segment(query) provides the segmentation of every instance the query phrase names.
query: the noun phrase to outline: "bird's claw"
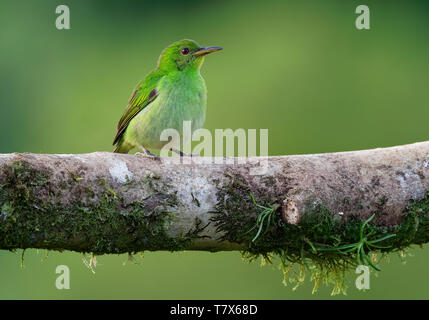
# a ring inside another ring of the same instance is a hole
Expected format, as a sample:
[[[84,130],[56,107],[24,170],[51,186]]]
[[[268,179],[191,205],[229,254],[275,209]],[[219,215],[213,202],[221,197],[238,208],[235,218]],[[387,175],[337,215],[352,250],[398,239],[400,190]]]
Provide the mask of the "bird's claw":
[[[174,149],[176,148],[172,148],[169,150],[178,154],[182,157],[199,157],[200,155],[201,154],[191,153],[186,153],[180,150]]]
[[[183,153],[179,155],[182,157],[199,157],[200,155],[201,154],[193,153]]]
[[[155,160],[159,160],[161,159],[160,156],[150,153],[146,153],[136,152],[135,155],[140,156],[142,156],[150,158]]]

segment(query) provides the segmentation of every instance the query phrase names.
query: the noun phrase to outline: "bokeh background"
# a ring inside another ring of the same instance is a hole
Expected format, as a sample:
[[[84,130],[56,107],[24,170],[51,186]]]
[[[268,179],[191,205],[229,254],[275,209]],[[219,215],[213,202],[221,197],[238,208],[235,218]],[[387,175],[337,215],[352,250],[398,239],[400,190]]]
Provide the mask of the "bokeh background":
[[[0,152],[81,153],[112,150],[111,144],[117,122],[136,83],[155,67],[158,55],[165,46],[178,39],[191,38],[203,45],[223,46],[222,52],[208,56],[202,71],[209,89],[206,128],[269,128],[269,151],[270,155],[317,153],[384,147],[429,140],[429,3],[425,1],[322,1],[318,0],[296,1],[85,1],[81,0],[43,1],[1,0],[0,8]],[[330,288],[321,287],[316,295],[312,295],[310,282],[295,291],[281,285],[282,275],[278,269],[242,262],[240,253],[168,252],[145,253],[143,258],[136,256],[136,264],[127,262],[127,255],[99,256],[95,275],[84,266],[80,254],[51,252],[44,262],[45,251],[26,250],[24,268],[20,268],[20,253],[0,251],[0,299],[102,299],[271,299],[330,298]],[[429,298],[429,249],[412,249],[405,265],[393,254],[389,263],[382,263],[383,271],[376,277],[371,274],[371,290],[360,292],[354,287],[355,276],[350,277],[348,295],[334,297],[339,299],[354,298]],[[371,30],[355,29],[355,8],[360,4],[369,5],[371,12]],[[71,30],[57,30],[55,9],[58,4],[68,4],[71,14]],[[61,264],[69,265],[71,272],[71,290],[57,290],[55,268]]]

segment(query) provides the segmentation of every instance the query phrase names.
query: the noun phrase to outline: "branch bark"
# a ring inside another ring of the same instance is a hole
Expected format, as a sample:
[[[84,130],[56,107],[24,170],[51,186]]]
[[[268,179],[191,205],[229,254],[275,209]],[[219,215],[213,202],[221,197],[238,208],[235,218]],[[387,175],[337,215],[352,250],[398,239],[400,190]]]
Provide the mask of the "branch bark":
[[[377,212],[374,222],[380,226],[392,226],[400,224],[404,217],[404,211],[412,199],[417,200],[424,198],[429,186],[429,141],[389,148],[326,154],[268,157],[267,172],[263,175],[252,175],[252,169],[260,158],[250,158],[244,163],[227,164],[207,163],[168,163],[143,156],[103,153],[59,155],[49,154],[0,154],[0,249],[39,248],[104,253],[136,252],[146,250],[242,250],[249,244],[227,241],[224,230],[214,221],[222,219],[222,215],[237,215],[237,226],[245,217],[244,213],[226,212],[236,198],[231,195],[240,186],[242,208],[255,207],[250,195],[254,195],[257,203],[278,208],[278,218],[291,225],[299,225],[304,213],[321,204],[345,221],[353,219],[365,220]]]

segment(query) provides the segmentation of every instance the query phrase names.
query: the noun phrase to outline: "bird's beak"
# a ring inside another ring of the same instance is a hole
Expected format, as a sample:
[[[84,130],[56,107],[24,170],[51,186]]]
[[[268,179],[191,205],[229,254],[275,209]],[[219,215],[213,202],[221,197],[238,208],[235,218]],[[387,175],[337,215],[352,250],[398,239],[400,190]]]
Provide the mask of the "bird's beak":
[[[201,56],[214,52],[224,49],[220,47],[201,47],[203,48],[199,48],[196,52],[193,53],[194,56]]]

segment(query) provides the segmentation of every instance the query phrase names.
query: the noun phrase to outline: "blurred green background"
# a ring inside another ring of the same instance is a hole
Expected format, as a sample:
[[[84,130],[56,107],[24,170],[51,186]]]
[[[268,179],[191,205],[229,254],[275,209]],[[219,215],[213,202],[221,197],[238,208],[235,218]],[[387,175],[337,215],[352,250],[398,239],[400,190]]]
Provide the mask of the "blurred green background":
[[[166,45],[183,38],[191,38],[203,45],[223,46],[224,51],[208,56],[202,70],[209,90],[206,128],[269,128],[269,153],[273,155],[330,152],[400,145],[429,139],[429,1],[419,1],[227,1],[43,1],[1,0],[0,8],[0,152],[79,153],[111,150],[116,124],[136,83],[155,67],[159,54]],[[51,252],[43,263],[44,251],[26,250],[24,268],[20,268],[20,253],[0,252],[0,299],[67,298],[97,299],[106,298],[131,299],[269,299],[330,298],[330,288],[322,287],[312,296],[310,282],[295,291],[281,285],[282,275],[278,269],[243,262],[239,253],[167,252],[145,253],[144,258],[136,257],[138,264],[126,263],[127,255],[99,256],[95,275],[82,264],[81,254]],[[411,249],[405,266],[395,254],[389,263],[382,263],[383,271],[376,277],[371,274],[371,289],[361,293],[354,286],[355,276],[350,277],[348,295],[335,298],[429,298],[429,249]],[[371,12],[371,31],[355,29],[355,8],[360,4],[369,5]],[[71,30],[57,30],[55,9],[58,4],[68,4],[71,14]],[[69,265],[71,272],[71,290],[57,290],[55,268],[61,264]]]

